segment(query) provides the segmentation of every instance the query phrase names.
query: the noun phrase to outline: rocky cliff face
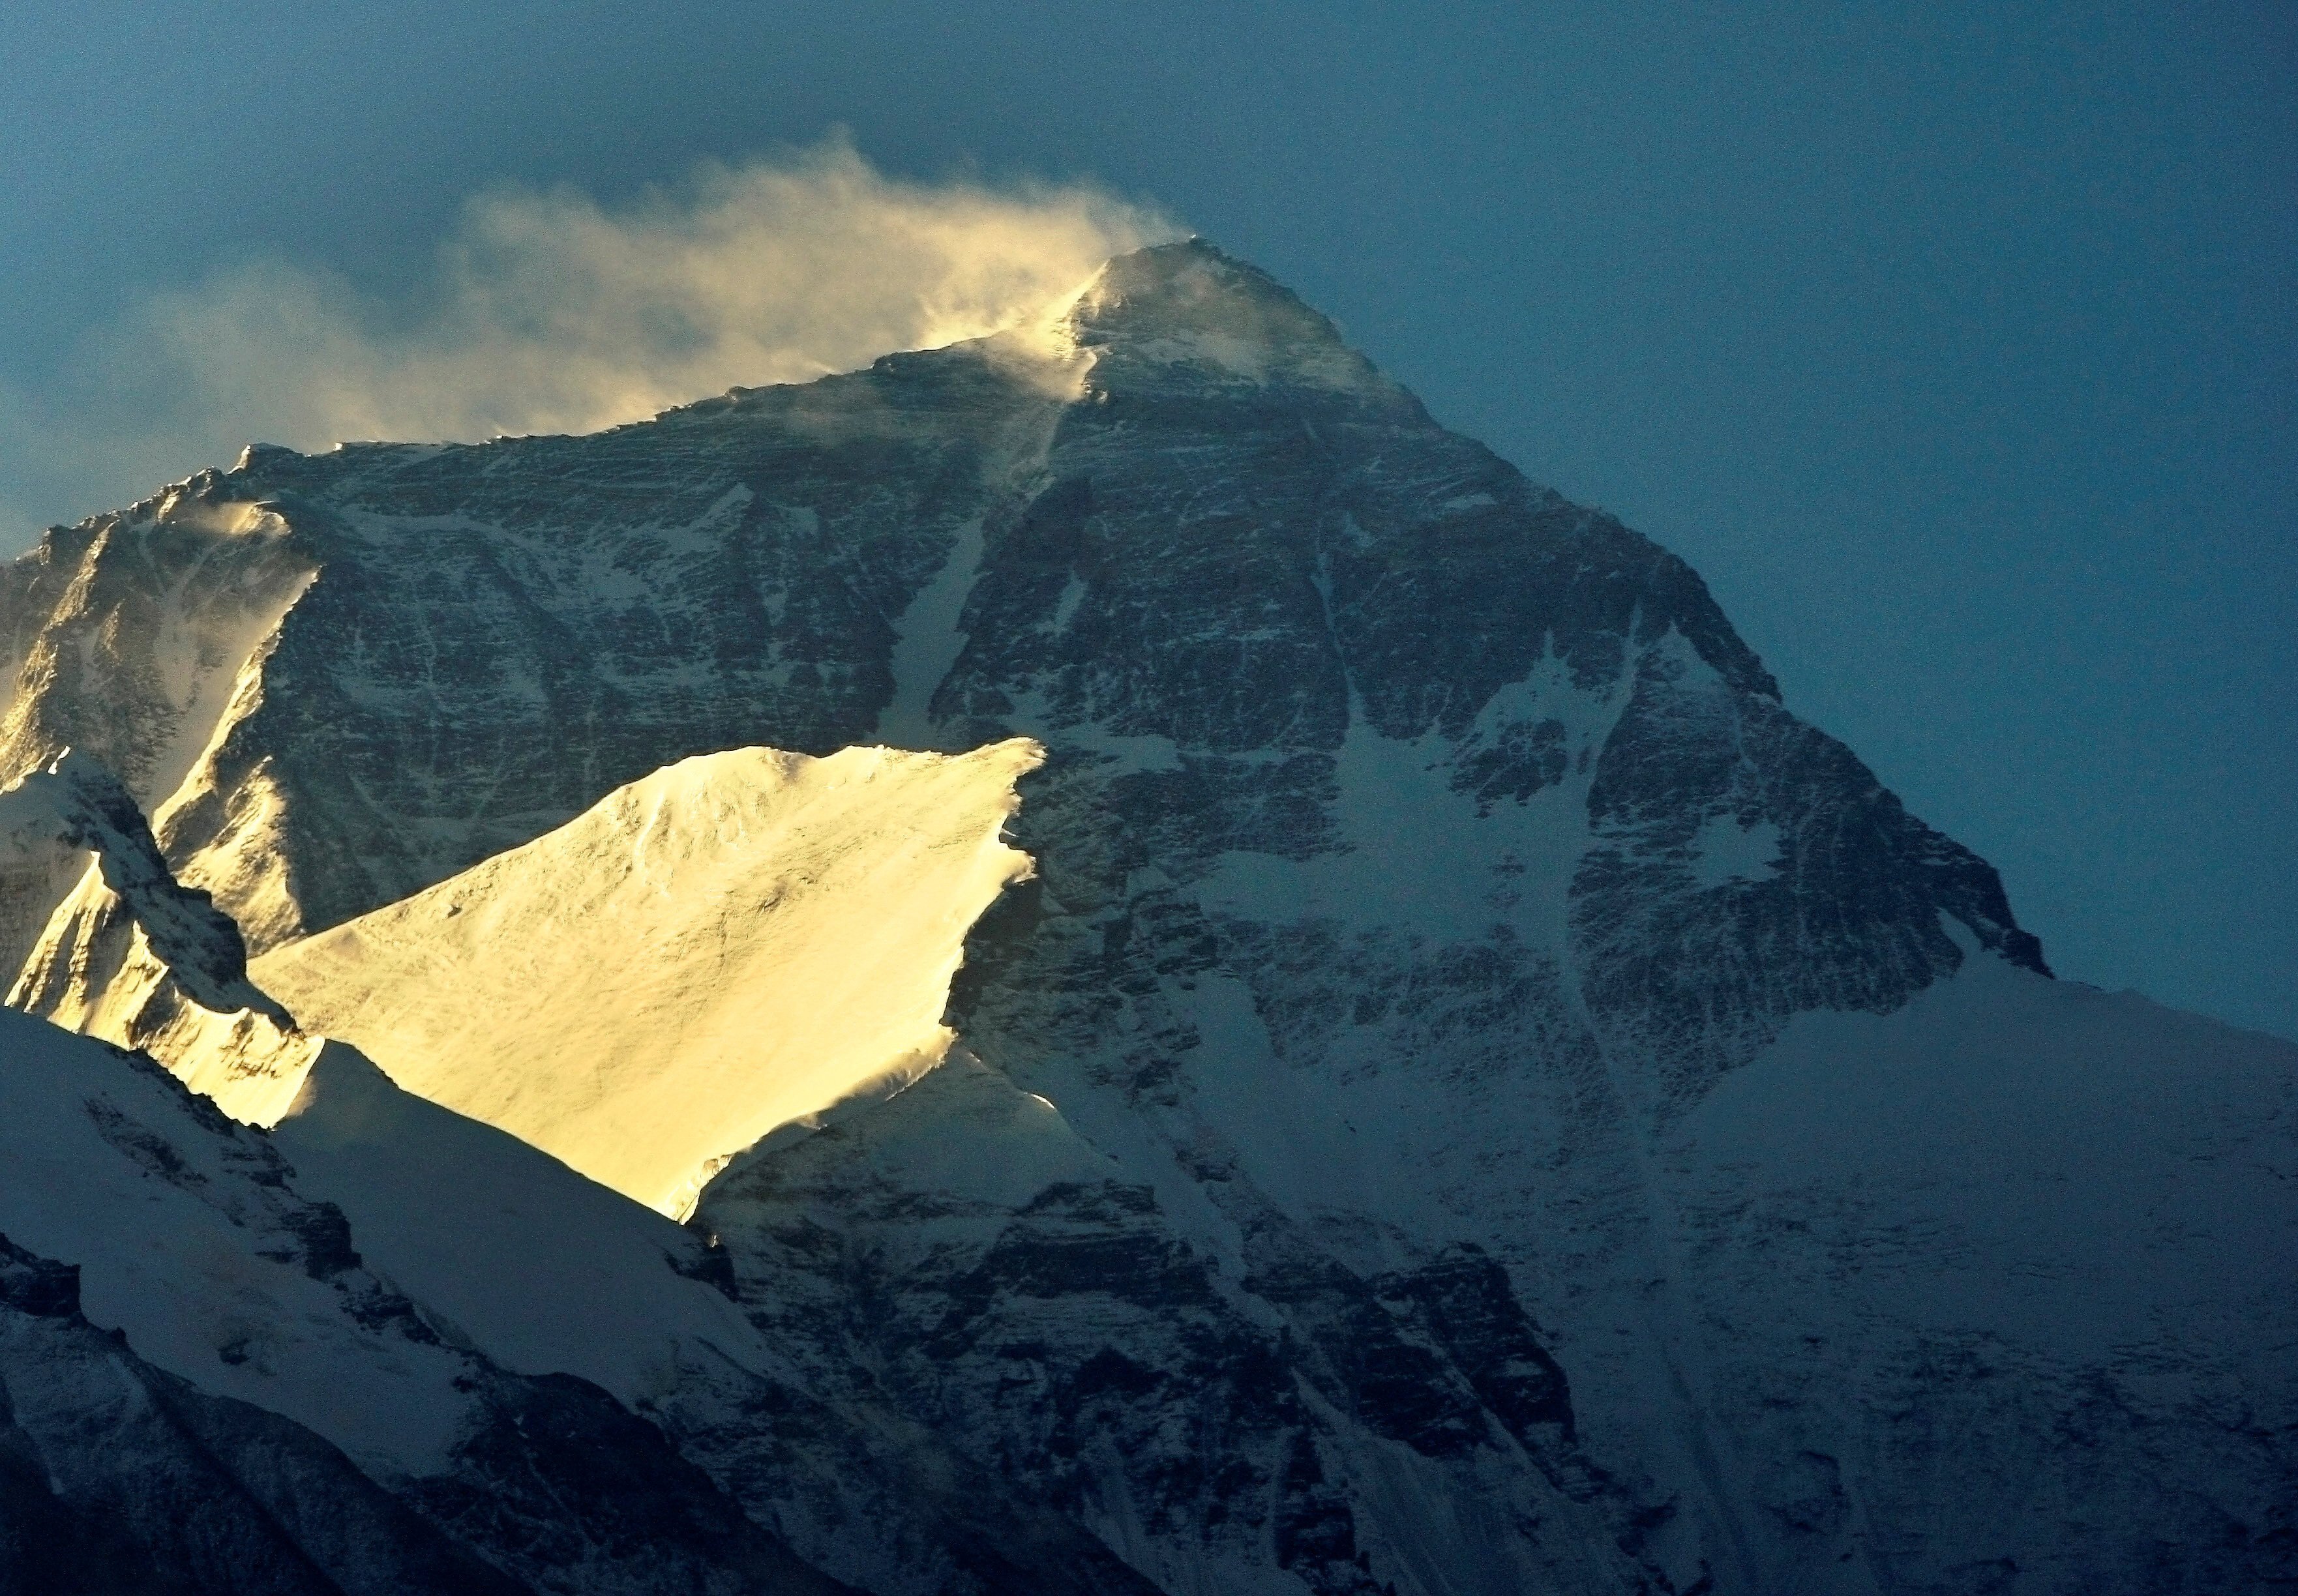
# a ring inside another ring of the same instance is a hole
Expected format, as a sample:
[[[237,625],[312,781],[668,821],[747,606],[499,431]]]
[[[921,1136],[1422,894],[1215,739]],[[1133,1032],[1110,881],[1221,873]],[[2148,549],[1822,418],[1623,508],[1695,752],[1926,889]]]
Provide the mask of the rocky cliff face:
[[[1912,816],[1843,746],[1802,723],[1681,560],[1442,428],[1287,291],[1195,242],[1117,260],[1055,326],[797,386],[735,393],[595,437],[250,454],[122,516],[56,534],[0,586],[0,630],[21,659],[4,749],[23,769],[89,727],[122,771],[183,773],[145,797],[169,860],[270,951],[381,907],[562,823],[614,788],[688,755],[758,743],[818,755],[867,740],[954,750],[1024,735],[1049,749],[1011,833],[1038,869],[974,930],[948,1012],[969,1057],[806,1140],[778,1138],[729,1167],[700,1200],[748,1322],[789,1354],[806,1401],[949,1449],[932,1467],[1028,1525],[971,1543],[945,1516],[835,1561],[840,1497],[790,1484],[727,1487],[832,1571],[881,1590],[1000,1588],[1000,1558],[1066,1525],[1166,1591],[2183,1589],[2291,1575],[2294,1382],[2255,1357],[2294,1307],[2288,1275],[2246,1265],[2298,1247],[2288,1168],[2294,1051],[2128,1004],[2102,1029],[2085,993],[2054,984],[1987,864]],[[834,1471],[871,1445],[790,1441],[766,1410],[690,1386],[663,1398],[662,1423],[723,1484],[799,1453]],[[2071,1243],[2112,1192],[2147,1189],[2144,1244],[2106,1256]],[[199,671],[139,666],[144,615],[166,615]],[[2040,1311],[2042,1278],[2081,1284],[2085,1332]],[[2129,1126],[2128,1168],[2063,1125]]]

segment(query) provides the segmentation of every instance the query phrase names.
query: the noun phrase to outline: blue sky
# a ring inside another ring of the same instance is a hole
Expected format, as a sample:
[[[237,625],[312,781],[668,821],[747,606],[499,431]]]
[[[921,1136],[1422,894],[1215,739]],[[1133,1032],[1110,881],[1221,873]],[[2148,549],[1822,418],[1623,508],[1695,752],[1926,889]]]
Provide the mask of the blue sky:
[[[1804,715],[1846,739],[1916,811],[1992,858],[2062,973],[2298,1037],[2298,12],[2285,4],[1695,7],[922,4],[54,5],[17,0],[0,47],[0,549],[121,496],[10,420],[69,427],[112,380],[142,307],[265,260],[337,276],[380,314],[418,315],[437,250],[476,192],[572,185],[611,209],[709,159],[736,161],[847,129],[862,154],[898,178],[1091,182],[1165,211],[1294,285],[1435,411],[1574,498],[1606,507],[1692,560]]]

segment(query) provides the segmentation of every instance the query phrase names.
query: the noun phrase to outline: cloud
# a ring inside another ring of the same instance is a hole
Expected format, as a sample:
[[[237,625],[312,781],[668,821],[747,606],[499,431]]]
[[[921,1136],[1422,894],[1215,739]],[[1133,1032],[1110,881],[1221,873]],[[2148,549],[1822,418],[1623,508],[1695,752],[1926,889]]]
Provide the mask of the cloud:
[[[346,439],[471,440],[503,434],[592,431],[734,386],[798,381],[863,366],[881,353],[976,336],[1031,319],[1078,288],[1105,258],[1176,232],[1160,215],[1088,186],[910,182],[885,177],[842,141],[781,158],[701,168],[684,182],[612,210],[574,190],[495,192],[473,199],[438,253],[433,277],[391,303],[365,299],[331,273],[279,260],[255,261],[195,286],[156,294],[92,339],[73,375],[45,393],[0,392],[0,501],[62,516],[125,502],[260,439],[313,450]]]

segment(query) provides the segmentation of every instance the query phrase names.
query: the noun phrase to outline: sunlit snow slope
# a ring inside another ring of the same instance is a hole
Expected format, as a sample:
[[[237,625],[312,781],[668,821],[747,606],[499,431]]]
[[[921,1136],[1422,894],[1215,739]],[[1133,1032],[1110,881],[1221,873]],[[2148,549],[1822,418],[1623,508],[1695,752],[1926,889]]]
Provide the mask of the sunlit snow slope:
[[[409,898],[264,957],[253,973],[313,1031],[350,1039],[411,1091],[517,1135],[598,1180],[663,1211],[682,1216],[723,1160],[777,1128],[880,1083],[897,1086],[938,1060],[951,1041],[941,1017],[965,933],[1006,884],[1028,873],[1029,859],[999,840],[1018,779],[1042,758],[1037,744],[1017,738],[958,757],[854,748],[823,759],[757,748],[689,759],[616,790],[572,823]]]

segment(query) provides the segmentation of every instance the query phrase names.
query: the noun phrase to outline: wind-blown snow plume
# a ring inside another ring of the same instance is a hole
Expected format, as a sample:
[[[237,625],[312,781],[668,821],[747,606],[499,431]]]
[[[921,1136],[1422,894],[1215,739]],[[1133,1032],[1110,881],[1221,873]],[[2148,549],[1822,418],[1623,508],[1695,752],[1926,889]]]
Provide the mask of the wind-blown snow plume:
[[[1079,287],[1104,260],[1176,230],[1156,214],[1088,186],[906,181],[882,175],[842,140],[805,153],[695,171],[685,182],[612,208],[574,190],[501,190],[474,198],[439,251],[434,279],[399,303],[373,302],[327,271],[277,260],[252,262],[197,286],[154,295],[100,339],[81,370],[56,394],[0,393],[0,499],[45,515],[137,496],[259,439],[311,449],[356,438],[475,440],[502,434],[594,431],[723,390],[850,370],[893,350],[934,346],[1025,322]]]

